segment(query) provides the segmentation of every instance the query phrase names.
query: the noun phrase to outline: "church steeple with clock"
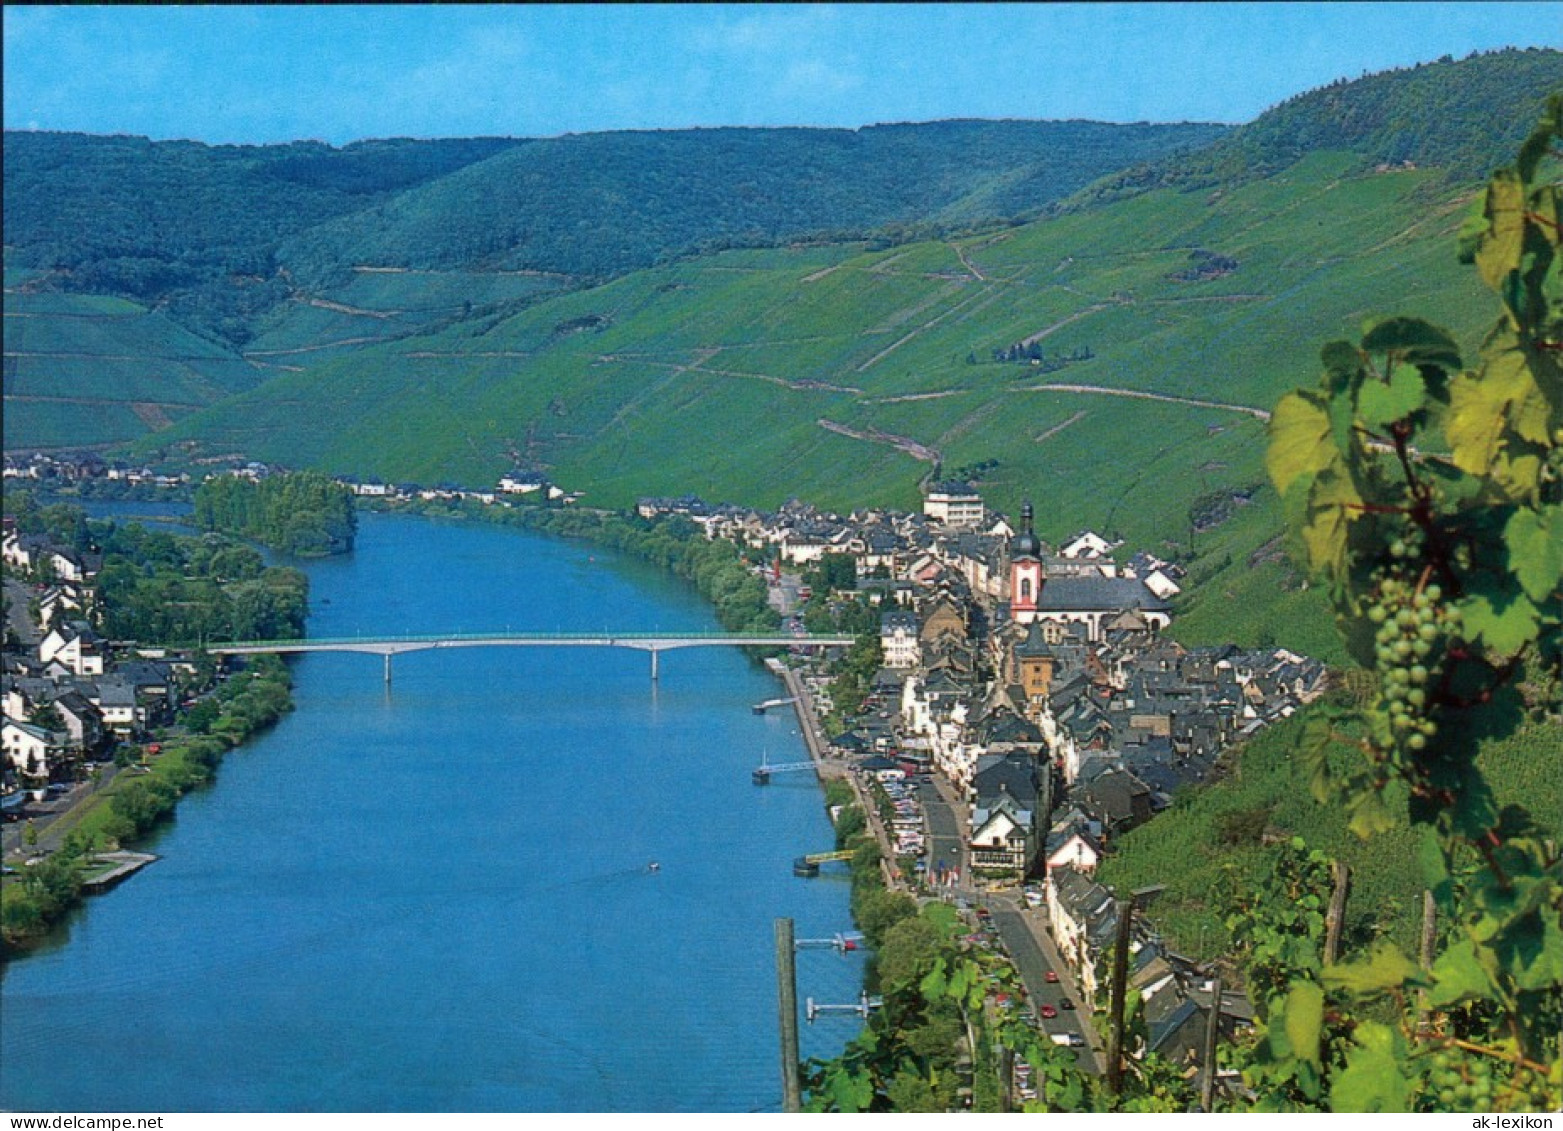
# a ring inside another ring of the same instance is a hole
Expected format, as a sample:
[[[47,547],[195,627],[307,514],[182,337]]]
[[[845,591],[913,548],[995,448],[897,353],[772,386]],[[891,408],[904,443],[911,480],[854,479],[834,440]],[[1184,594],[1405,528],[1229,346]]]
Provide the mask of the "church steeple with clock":
[[[1044,571],[1041,553],[1041,543],[1034,533],[1032,504],[1028,500],[1022,508],[1022,532],[1011,541],[1010,551],[1011,585],[1010,590],[1012,619],[1018,623],[1030,623],[1036,619],[1044,578]]]

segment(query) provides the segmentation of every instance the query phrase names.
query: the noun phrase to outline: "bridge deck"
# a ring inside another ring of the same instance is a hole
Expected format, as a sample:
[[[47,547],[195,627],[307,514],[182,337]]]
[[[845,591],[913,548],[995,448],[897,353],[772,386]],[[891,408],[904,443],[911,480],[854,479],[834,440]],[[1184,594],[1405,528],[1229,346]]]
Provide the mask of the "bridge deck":
[[[208,650],[214,654],[230,655],[346,651],[386,655],[433,648],[496,646],[522,647],[561,646],[617,647],[651,651],[703,646],[774,646],[819,645],[844,646],[854,643],[854,637],[842,635],[810,635],[711,633],[490,633],[389,636],[229,642],[210,645]]]

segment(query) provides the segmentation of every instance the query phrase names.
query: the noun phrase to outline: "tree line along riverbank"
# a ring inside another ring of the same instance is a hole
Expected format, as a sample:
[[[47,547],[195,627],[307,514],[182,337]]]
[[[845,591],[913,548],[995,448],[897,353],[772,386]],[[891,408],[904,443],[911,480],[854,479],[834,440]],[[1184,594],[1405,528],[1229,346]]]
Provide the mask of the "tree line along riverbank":
[[[43,835],[54,848],[48,854],[29,858],[0,889],[0,955],[7,958],[42,941],[80,902],[97,854],[126,846],[172,816],[180,796],[213,780],[223,755],[272,725],[293,707],[286,664],[274,657],[261,655],[233,673],[183,716],[182,734],[144,745],[123,747],[116,757],[116,773],[99,789],[97,779],[86,799],[50,823]],[[100,767],[91,773],[100,780],[104,773]]]
[[[50,754],[47,768],[16,770],[23,786],[75,783],[86,795],[65,813],[32,822],[22,836],[23,858],[9,862],[0,895],[0,937],[6,952],[35,944],[57,926],[81,898],[83,886],[99,868],[94,857],[134,841],[170,815],[179,797],[211,779],[224,753],[269,726],[292,707],[288,669],[277,658],[261,657],[225,671],[203,649],[210,640],[254,636],[291,639],[302,635],[308,609],[308,578],[295,568],[267,566],[255,548],[226,535],[180,536],[133,523],[88,519],[82,509],[70,504],[41,505],[28,491],[6,493],[5,514],[18,534],[97,566],[94,575],[70,585],[79,607],[71,631],[96,633],[97,667],[78,667],[80,681],[117,677],[121,662],[179,649],[181,662],[168,668],[169,707],[144,731]],[[28,722],[46,733],[61,726],[54,699],[81,688],[69,675],[50,692],[27,691]],[[35,595],[24,615],[7,618],[5,646],[25,672],[30,643],[23,639],[23,620],[36,627],[40,619]],[[46,583],[61,587],[49,556],[39,555],[39,564],[21,570],[8,564],[7,574],[35,587],[24,592],[38,595]],[[8,600],[20,600],[23,589],[8,585]]]

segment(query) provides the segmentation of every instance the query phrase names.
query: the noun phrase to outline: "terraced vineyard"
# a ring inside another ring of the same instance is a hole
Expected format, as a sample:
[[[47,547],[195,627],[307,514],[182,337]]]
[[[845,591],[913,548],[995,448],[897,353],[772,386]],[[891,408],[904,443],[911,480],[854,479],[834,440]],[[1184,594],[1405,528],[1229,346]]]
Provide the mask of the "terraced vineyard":
[[[13,275],[8,271],[4,319],[4,445],[9,449],[19,445],[80,449],[122,442],[165,427],[193,412],[260,383],[266,373],[228,351],[191,333],[162,314],[120,299],[103,296],[30,293],[11,289]],[[24,274],[14,279],[20,287],[27,280]]]

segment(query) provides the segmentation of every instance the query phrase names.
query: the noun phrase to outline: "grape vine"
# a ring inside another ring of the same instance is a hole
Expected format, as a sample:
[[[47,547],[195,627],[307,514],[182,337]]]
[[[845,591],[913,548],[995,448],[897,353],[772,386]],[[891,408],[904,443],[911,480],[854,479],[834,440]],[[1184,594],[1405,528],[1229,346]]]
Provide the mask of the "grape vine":
[[[1513,166],[1495,173],[1461,235],[1461,253],[1498,297],[1502,308],[1474,370],[1463,370],[1459,347],[1447,332],[1421,319],[1399,317],[1368,324],[1359,343],[1335,342],[1324,347],[1321,386],[1285,396],[1272,418],[1268,466],[1309,566],[1327,584],[1348,649],[1371,675],[1371,691],[1357,706],[1320,712],[1304,727],[1299,752],[1316,798],[1346,805],[1354,832],[1365,837],[1392,827],[1398,809],[1425,830],[1420,862],[1436,910],[1441,948],[1425,967],[1386,945],[1352,963],[1299,962],[1263,1008],[1260,1049],[1248,1074],[1264,1105],[1344,1110],[1519,1111],[1558,1109],[1563,1092],[1558,1033],[1563,1025],[1563,892],[1558,849],[1522,806],[1499,808],[1475,761],[1479,740],[1512,732],[1530,714],[1556,719],[1563,601],[1563,259],[1556,143],[1563,137],[1563,96],[1555,96]],[[1362,751],[1360,764],[1343,774],[1332,768],[1328,751],[1343,741]]]

